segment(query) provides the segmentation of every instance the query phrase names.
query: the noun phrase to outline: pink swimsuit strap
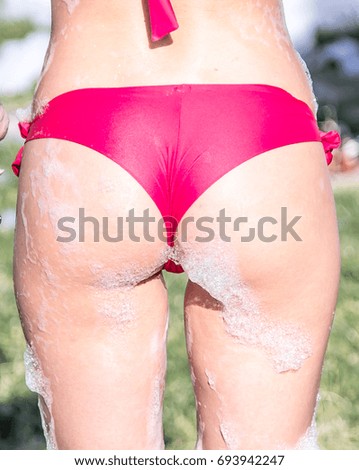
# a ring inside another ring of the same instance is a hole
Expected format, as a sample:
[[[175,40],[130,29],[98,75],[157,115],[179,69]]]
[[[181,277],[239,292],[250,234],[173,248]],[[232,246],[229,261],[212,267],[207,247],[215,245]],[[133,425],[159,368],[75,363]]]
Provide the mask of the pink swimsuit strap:
[[[151,39],[153,42],[157,41],[178,28],[179,26],[172,6],[170,0],[148,0],[148,5],[150,18],[151,32]]]

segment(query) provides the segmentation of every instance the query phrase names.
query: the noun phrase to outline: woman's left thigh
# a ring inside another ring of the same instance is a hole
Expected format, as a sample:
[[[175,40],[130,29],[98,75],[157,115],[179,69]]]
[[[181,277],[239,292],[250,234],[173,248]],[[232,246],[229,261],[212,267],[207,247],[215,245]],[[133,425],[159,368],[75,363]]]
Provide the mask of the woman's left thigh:
[[[179,227],[178,249],[181,262],[190,279],[187,289],[185,303],[187,343],[196,395],[199,426],[199,448],[273,448],[311,445],[303,437],[311,422],[316,402],[321,370],[336,301],[339,275],[339,247],[334,203],[323,150],[320,143],[307,142],[279,148],[260,155],[233,169],[209,188],[188,210]],[[193,224],[186,223],[187,217],[193,217]]]

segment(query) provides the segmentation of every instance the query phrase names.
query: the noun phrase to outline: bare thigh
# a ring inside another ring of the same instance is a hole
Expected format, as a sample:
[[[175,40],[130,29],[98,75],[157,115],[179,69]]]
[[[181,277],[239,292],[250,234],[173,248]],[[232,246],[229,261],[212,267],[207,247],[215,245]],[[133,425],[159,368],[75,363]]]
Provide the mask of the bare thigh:
[[[120,167],[102,155],[73,143],[50,139],[34,141],[26,144],[19,185],[15,250],[15,286],[18,305],[28,346],[26,356],[28,385],[41,396],[40,404],[49,447],[64,449],[153,449],[163,447],[162,418],[162,401],[166,362],[167,293],[160,270],[167,246],[161,240],[134,242],[124,230],[124,240],[116,242],[104,239],[103,216],[108,218],[108,236],[117,236],[117,217],[127,217],[129,209],[148,210],[151,216],[159,217],[158,210],[140,185]],[[97,241],[94,232],[96,222],[89,219],[84,226],[83,240],[79,242],[79,231],[74,220],[78,221],[80,208],[84,209],[84,216],[92,217],[100,222]],[[67,240],[71,232],[63,228],[75,227],[76,238],[72,241]],[[58,221],[64,217],[68,218],[60,226]]]
[[[214,449],[316,448],[313,415],[316,403],[322,365],[336,302],[339,272],[339,254],[335,207],[321,143],[300,143],[276,149],[256,157],[229,172],[205,192],[188,211],[186,216],[196,219],[205,215],[216,219],[223,208],[231,221],[226,224],[226,234],[231,241],[224,241],[217,223],[211,224],[215,235],[213,240],[205,242],[195,238],[208,236],[190,223],[187,228],[187,241],[181,240],[178,245],[179,255],[190,280],[186,289],[185,310],[187,344],[197,405],[198,431],[197,448]],[[239,231],[233,229],[233,219],[246,216],[249,221],[238,223]],[[301,240],[288,227],[294,218],[292,227]],[[257,231],[252,240],[251,228]]]

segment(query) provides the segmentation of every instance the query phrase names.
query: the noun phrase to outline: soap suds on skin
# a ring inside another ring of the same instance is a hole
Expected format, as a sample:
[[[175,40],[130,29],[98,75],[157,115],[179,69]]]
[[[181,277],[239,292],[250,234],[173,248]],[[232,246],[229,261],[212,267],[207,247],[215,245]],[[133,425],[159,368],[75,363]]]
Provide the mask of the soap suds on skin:
[[[203,450],[203,437],[205,429],[205,424],[199,415],[198,419],[197,434],[197,440],[195,448],[197,450]]]
[[[205,370],[205,374],[207,378],[207,382],[210,388],[215,391],[215,378],[213,374],[206,368]]]
[[[115,328],[113,332],[115,333],[127,331],[129,327],[134,325],[136,318],[135,310],[131,296],[128,293],[123,295],[115,295],[111,298],[106,299],[102,298],[98,303],[97,311],[101,315],[107,320],[113,322]]]
[[[26,253],[26,260],[30,261],[32,264],[36,264],[38,260],[37,259],[35,251],[33,247],[33,240],[31,235],[29,231],[28,221],[26,216],[25,203],[29,193],[23,192],[20,196],[20,215],[24,230],[25,241]]]
[[[95,287],[105,289],[105,290],[118,289],[128,290],[158,273],[161,267],[168,259],[168,254],[171,247],[165,247],[161,252],[159,258],[152,265],[145,267],[140,264],[136,264],[132,262],[122,266],[120,271],[116,271],[112,269],[109,269],[101,263],[95,263],[90,266],[90,270],[95,278],[94,283]]]
[[[71,15],[79,4],[80,2],[80,0],[62,0],[62,2],[66,4],[67,10],[69,15]]]
[[[147,426],[147,431],[150,438],[154,443],[155,449],[164,449],[163,435],[162,424],[162,408],[164,385],[164,372],[160,372],[153,383],[151,402],[149,406],[149,416]]]
[[[25,375],[26,386],[33,392],[37,393],[39,396],[39,406],[43,430],[47,445],[47,450],[56,450],[57,446],[55,434],[55,427],[54,420],[51,414],[52,398],[50,382],[45,376],[43,372],[39,361],[33,349],[30,345],[27,345],[24,355]]]
[[[235,450],[239,449],[237,438],[235,437],[235,433],[232,428],[230,424],[226,422],[221,422],[219,427],[220,431],[220,433],[226,446],[228,450]]]
[[[300,54],[296,49],[295,52],[306,76],[307,81],[310,91],[312,99],[312,102],[314,106],[314,113],[315,117],[317,115],[318,107],[318,103],[316,97],[314,93],[313,83],[311,75],[306,63]]]
[[[214,298],[221,302],[223,306],[221,314],[226,330],[232,337],[242,345],[258,348],[263,351],[271,362],[275,370],[279,373],[291,370],[298,370],[312,353],[312,347],[310,337],[297,325],[284,321],[273,320],[263,312],[250,289],[242,280],[233,263],[233,259],[229,252],[225,253],[220,247],[212,246],[211,252],[205,251],[197,246],[195,249],[191,247],[181,251],[177,247],[177,253],[180,257],[180,261],[190,280],[203,288]]]
[[[320,396],[319,392],[316,399],[316,403],[311,423],[305,433],[298,441],[294,449],[299,450],[320,450],[318,442],[318,435],[316,423],[316,418],[318,406],[320,400]]]

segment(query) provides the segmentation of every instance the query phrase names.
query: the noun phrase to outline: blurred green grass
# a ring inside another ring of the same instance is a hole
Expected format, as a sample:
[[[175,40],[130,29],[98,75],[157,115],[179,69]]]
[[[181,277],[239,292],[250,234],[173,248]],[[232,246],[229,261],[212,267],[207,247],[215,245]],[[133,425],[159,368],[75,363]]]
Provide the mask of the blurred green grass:
[[[358,374],[359,356],[359,252],[358,248],[359,230],[358,208],[359,204],[359,188],[337,189],[335,194],[341,238],[342,264],[342,274],[338,304],[322,378],[321,399],[318,410],[318,425],[320,436],[320,444],[323,449],[359,449],[359,378]],[[39,449],[44,448],[36,396],[27,390],[24,383],[24,372],[22,359],[24,344],[14,300],[12,282],[12,254],[13,230],[5,230],[0,224],[0,449]],[[168,342],[168,368],[164,407],[164,421],[166,449],[193,449],[196,441],[195,407],[186,353],[183,326],[183,297],[186,279],[186,275],[173,275],[164,273],[169,291],[171,314]],[[15,207],[17,180],[11,173],[10,165],[18,145],[7,142],[0,145],[0,165],[8,170],[0,179],[0,214]]]
[[[320,435],[320,441],[324,449],[359,449],[359,302],[359,189],[357,187],[352,189],[336,189],[335,195],[341,243],[342,270],[337,309],[322,376],[321,395],[321,400],[318,411],[318,419]]]
[[[4,42],[8,40],[18,39],[22,39],[32,32],[35,31],[36,27],[30,20],[24,19],[9,21],[0,19],[0,46]]]

